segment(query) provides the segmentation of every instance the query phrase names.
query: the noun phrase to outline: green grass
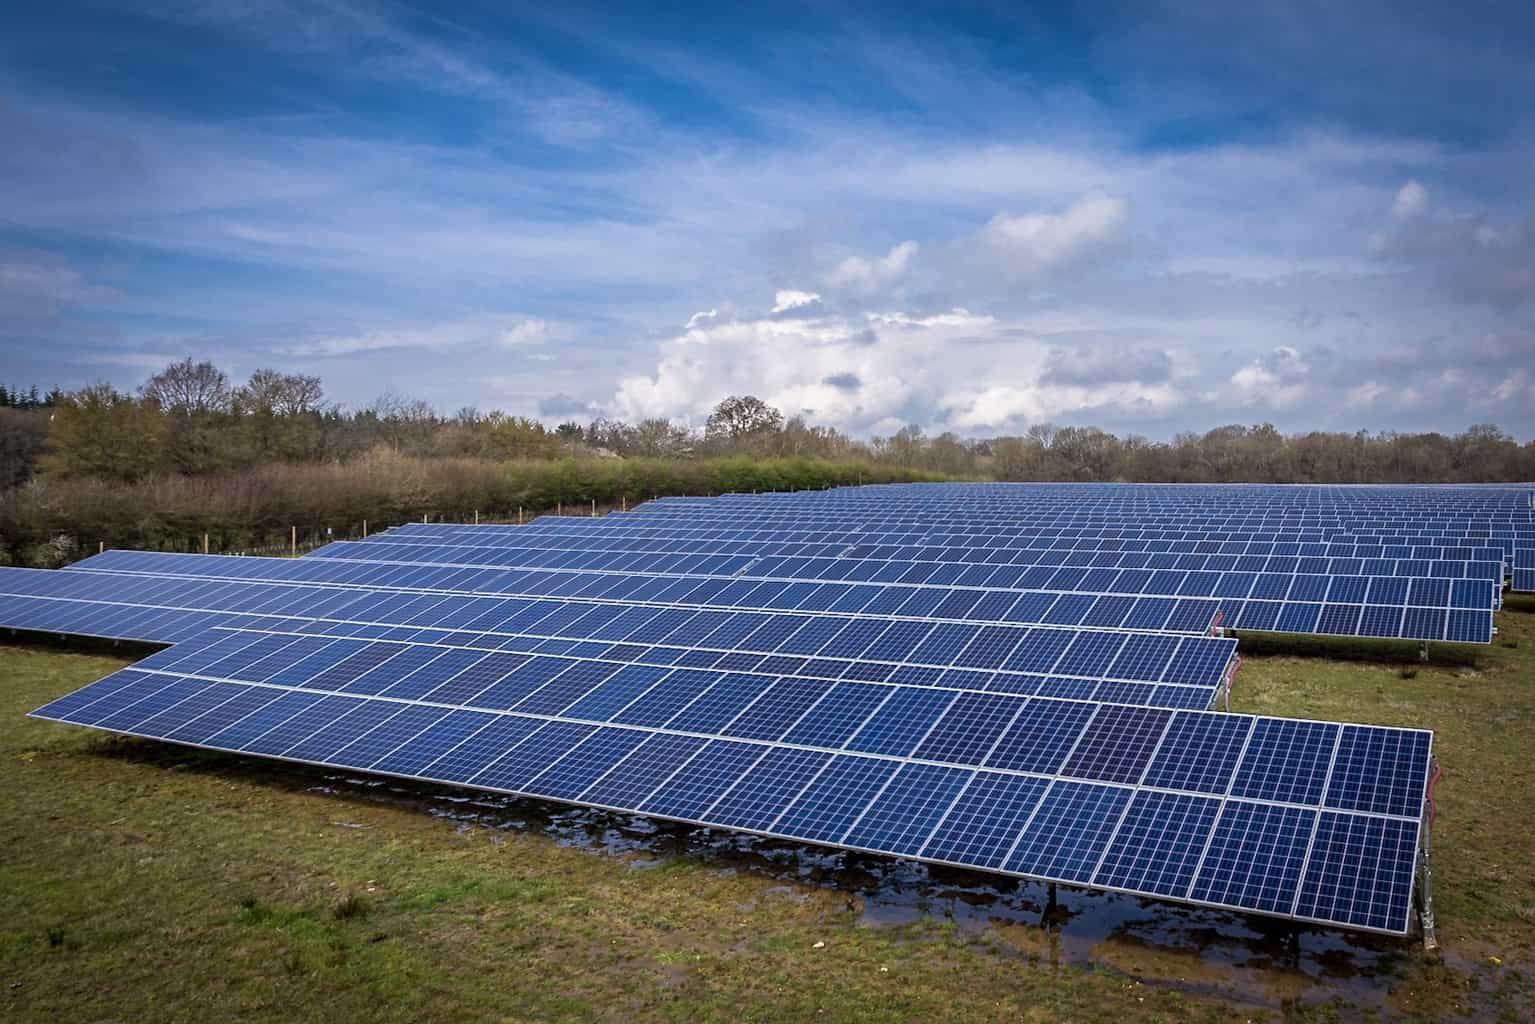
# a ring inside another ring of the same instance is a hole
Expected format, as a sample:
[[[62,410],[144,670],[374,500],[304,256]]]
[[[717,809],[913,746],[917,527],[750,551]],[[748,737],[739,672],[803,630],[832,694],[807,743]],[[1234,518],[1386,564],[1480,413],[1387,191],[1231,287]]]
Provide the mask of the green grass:
[[[1246,638],[1234,710],[1432,727],[1444,768],[1434,843],[1441,958],[1424,958],[1411,942],[1377,961],[1391,975],[1384,1005],[1355,1006],[1356,990],[1276,964],[1229,967],[1207,962],[1196,949],[1109,937],[1093,950],[1092,968],[1054,967],[1053,934],[1014,923],[962,928],[937,909],[898,927],[869,923],[854,892],[793,881],[790,871],[726,870],[701,858],[647,851],[645,864],[560,843],[539,829],[466,827],[403,802],[325,791],[323,774],[22,719],[23,712],[123,665],[125,658],[32,646],[0,647],[0,764],[0,1017],[7,1020],[624,1021],[964,1021],[1344,1019],[1385,1011],[1432,1020],[1461,1011],[1492,1019],[1527,1019],[1533,1000],[1527,976],[1535,959],[1535,846],[1530,837],[1535,754],[1535,610],[1527,604],[1501,615],[1498,643],[1475,658],[1417,664],[1411,648],[1289,646]]]

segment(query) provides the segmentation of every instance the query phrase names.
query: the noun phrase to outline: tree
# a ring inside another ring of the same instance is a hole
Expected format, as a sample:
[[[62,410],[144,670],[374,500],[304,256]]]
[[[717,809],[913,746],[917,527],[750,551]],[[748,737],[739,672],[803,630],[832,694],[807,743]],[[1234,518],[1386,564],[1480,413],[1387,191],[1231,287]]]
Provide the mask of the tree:
[[[55,409],[48,439],[48,451],[41,463],[45,472],[62,476],[96,476],[119,480],[137,480],[155,470],[167,435],[166,418],[155,403],[137,401],[104,383],[90,386],[71,396]]]
[[[321,410],[324,396],[323,387],[319,377],[299,374],[286,374],[270,369],[257,369],[236,394],[236,406],[244,413],[260,412],[279,417],[291,417]]]
[[[43,450],[48,432],[48,412],[44,410],[31,410],[0,407],[0,490],[24,483],[31,477],[37,461]]]
[[[653,458],[670,459],[685,458],[693,453],[693,435],[684,427],[676,425],[663,418],[648,418],[628,429],[621,439],[619,454]]]
[[[319,377],[299,374],[286,374],[270,369],[259,369],[235,392],[233,406],[248,444],[248,458],[254,461],[280,460],[295,461],[315,457],[318,453],[325,408],[323,387]]]
[[[175,415],[226,413],[230,411],[233,395],[227,375],[209,361],[194,363],[190,356],[179,362],[173,363],[149,379],[142,387],[142,394],[145,399],[155,402],[165,412]]]
[[[706,421],[705,441],[717,447],[737,450],[755,446],[780,430],[783,423],[782,413],[756,396],[729,396],[716,406]]]

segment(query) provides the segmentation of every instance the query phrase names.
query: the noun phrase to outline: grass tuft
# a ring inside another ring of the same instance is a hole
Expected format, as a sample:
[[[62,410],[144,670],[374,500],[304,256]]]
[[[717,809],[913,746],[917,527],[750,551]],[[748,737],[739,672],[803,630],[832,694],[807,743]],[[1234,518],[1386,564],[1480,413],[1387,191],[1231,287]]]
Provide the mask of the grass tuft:
[[[367,917],[371,912],[372,906],[369,900],[360,894],[353,893],[348,895],[333,907],[332,913],[335,919],[341,921],[359,920]]]

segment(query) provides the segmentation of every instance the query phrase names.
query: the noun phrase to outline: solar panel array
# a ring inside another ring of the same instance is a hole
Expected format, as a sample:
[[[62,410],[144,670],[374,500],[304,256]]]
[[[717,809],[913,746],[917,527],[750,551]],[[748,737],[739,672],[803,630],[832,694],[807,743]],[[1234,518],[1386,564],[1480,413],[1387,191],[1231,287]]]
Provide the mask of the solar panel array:
[[[1506,566],[1530,529],[1528,492],[1513,488],[1342,488],[924,485],[650,502],[628,516],[541,519],[527,527],[408,526],[292,560],[111,551],[59,572],[0,569],[0,625],[175,643],[169,649],[37,711],[40,717],[215,749],[436,781],[1279,917],[1402,934],[1409,928],[1432,736],[1424,731],[1222,714],[1206,710],[1230,681],[1236,644],[1211,626],[1488,643]]]

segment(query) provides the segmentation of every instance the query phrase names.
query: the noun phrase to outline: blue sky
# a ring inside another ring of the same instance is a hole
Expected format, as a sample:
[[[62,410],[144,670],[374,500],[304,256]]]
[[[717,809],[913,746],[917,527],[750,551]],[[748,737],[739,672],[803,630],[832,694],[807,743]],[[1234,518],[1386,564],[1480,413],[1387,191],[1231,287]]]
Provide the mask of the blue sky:
[[[1535,437],[1535,7],[1509,3],[1131,3],[943,8],[772,4],[657,8],[189,0],[185,2],[21,5],[0,12],[0,369],[7,383],[71,388],[102,379],[126,388],[182,355],[214,359],[238,378],[264,366],[321,374],[332,399],[357,408],[384,392],[547,419],[662,416],[695,422],[723,395],[745,391],[860,436],[914,423],[973,436],[1020,431],[1031,423],[1090,424],[1162,438],[1227,422],[1272,421],[1284,429],[1458,429],[1482,421]]]

